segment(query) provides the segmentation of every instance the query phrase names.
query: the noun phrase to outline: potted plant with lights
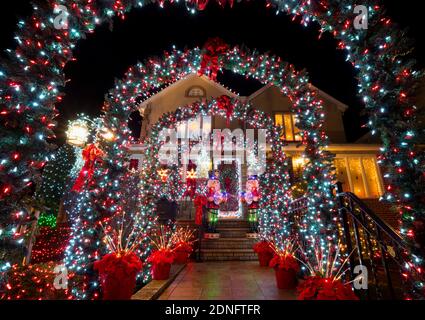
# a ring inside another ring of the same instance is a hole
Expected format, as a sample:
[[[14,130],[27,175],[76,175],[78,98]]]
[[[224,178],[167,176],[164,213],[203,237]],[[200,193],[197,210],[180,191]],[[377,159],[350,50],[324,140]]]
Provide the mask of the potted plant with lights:
[[[273,268],[274,268],[275,272],[277,288],[281,289],[292,290],[296,288],[298,281],[297,274],[300,270],[300,265],[295,256],[295,252],[299,249],[295,247],[295,241],[286,240],[281,247],[272,242],[272,247],[274,252],[274,256],[268,265]]]
[[[178,227],[172,237],[173,246],[174,254],[174,263],[179,264],[186,264],[189,258],[193,251],[193,243],[197,240],[194,240],[194,230],[189,229],[189,227],[184,228],[182,227]]]
[[[134,234],[127,238],[123,236],[125,233],[122,227],[118,231],[109,225],[103,226],[105,234],[104,240],[110,252],[94,263],[94,269],[98,272],[103,294],[103,300],[130,300],[136,285],[136,276],[142,269],[143,265],[139,257],[136,252],[145,237],[145,233]]]
[[[264,239],[263,240],[255,244],[253,247],[254,252],[257,253],[258,258],[260,266],[263,267],[268,267],[271,260],[272,260],[274,253],[273,249],[270,242]]]
[[[308,255],[303,252],[305,262],[302,262],[310,274],[303,283],[299,285],[297,289],[298,293],[298,300],[358,300],[358,298],[355,294],[352,287],[349,283],[345,283],[343,278],[346,271],[343,271],[350,255],[343,260],[340,256],[340,243],[335,247],[330,243],[326,251],[315,244],[314,252],[309,256],[313,256],[314,264],[310,263],[306,256]]]
[[[152,243],[155,248],[154,252],[150,255],[147,261],[152,264],[152,276],[154,280],[164,280],[168,279],[170,275],[171,265],[174,260],[173,237],[173,233],[170,227],[161,225],[156,235],[151,239]]]

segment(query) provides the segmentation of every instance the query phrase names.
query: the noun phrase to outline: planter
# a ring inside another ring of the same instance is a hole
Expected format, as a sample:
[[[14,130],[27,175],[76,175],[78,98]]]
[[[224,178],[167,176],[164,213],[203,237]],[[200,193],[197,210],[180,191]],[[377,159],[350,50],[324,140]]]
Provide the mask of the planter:
[[[335,280],[332,278],[323,278],[315,276],[307,278],[304,282],[299,285],[297,289],[298,293],[298,300],[337,300],[354,301],[359,299],[354,292],[350,284],[345,284],[340,281],[342,280]]]
[[[259,263],[261,267],[268,267],[270,262],[271,261],[273,257],[273,253],[269,251],[265,251],[261,252],[257,252],[258,260],[259,258]]]
[[[165,280],[169,279],[170,275],[171,263],[154,263],[152,267],[152,276],[154,280]]]
[[[290,290],[294,290],[297,286],[297,280],[296,271],[292,269],[287,270],[281,268],[275,267],[276,284],[279,289]]]
[[[103,300],[130,300],[134,291],[136,283],[136,275],[142,269],[142,264],[139,258],[135,254],[117,257],[115,254],[110,254],[105,256],[102,260],[96,262],[93,268],[99,272],[99,278],[103,294]]]
[[[188,261],[190,254],[188,252],[184,251],[175,251],[174,259],[174,263],[177,264],[184,264],[188,263]]]

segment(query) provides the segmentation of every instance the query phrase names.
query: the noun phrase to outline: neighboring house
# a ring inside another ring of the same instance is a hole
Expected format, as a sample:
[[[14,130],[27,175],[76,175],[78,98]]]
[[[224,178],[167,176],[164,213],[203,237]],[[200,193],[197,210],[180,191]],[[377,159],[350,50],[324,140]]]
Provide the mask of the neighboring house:
[[[250,96],[244,97],[238,95],[218,83],[213,81],[207,77],[192,74],[176,82],[144,101],[140,105],[140,112],[144,119],[142,123],[141,142],[149,133],[150,129],[160,118],[165,112],[173,112],[178,108],[200,100],[213,98],[225,95],[248,102],[257,108],[266,112],[272,116],[277,124],[285,126],[284,138],[289,144],[284,150],[292,159],[294,173],[299,175],[304,163],[302,157],[302,147],[297,146],[300,139],[295,123],[295,115],[290,115],[290,102],[288,98],[284,97],[276,87],[270,85],[266,85]],[[343,114],[349,107],[317,88],[312,87],[318,91],[319,96],[323,101],[326,113],[326,131],[330,139],[329,151],[336,155],[335,163],[337,177],[343,184],[344,190],[353,192],[362,199],[377,199],[384,193],[384,186],[381,173],[377,165],[376,156],[379,151],[379,141],[374,141],[366,136],[355,143],[348,143],[346,137],[343,121]],[[137,160],[143,152],[143,147],[139,145],[134,145],[131,150],[133,159],[132,166],[137,166]],[[219,117],[213,117],[212,122],[213,129],[226,128],[226,119]],[[230,129],[240,128],[240,121],[233,121],[230,125]],[[241,183],[244,191],[244,181],[246,177],[245,169],[241,167],[243,179]],[[187,126],[187,131],[191,130],[192,123]]]

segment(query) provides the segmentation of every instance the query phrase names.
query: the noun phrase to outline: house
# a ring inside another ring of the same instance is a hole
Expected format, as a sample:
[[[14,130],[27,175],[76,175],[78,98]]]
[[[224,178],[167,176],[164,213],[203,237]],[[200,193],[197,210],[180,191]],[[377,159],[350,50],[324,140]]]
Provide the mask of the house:
[[[165,88],[144,101],[138,107],[143,118],[141,133],[141,142],[149,133],[151,128],[161,117],[165,112],[173,112],[178,108],[200,100],[214,98],[225,95],[247,102],[272,116],[276,124],[282,125],[285,129],[283,137],[288,143],[284,150],[292,160],[294,176],[299,176],[303,168],[304,160],[301,156],[303,151],[298,142],[300,138],[295,122],[296,115],[290,114],[290,102],[288,98],[282,95],[278,88],[272,85],[266,85],[249,96],[240,96],[217,82],[213,81],[209,77],[191,74]],[[381,172],[377,164],[377,155],[379,151],[379,143],[370,139],[366,136],[354,143],[348,143],[343,122],[343,116],[348,106],[319,89],[312,86],[318,93],[324,104],[326,115],[325,128],[330,140],[329,151],[336,155],[335,163],[337,179],[342,182],[344,191],[349,191],[366,200],[371,199],[375,202],[384,192],[384,184]],[[212,121],[212,129],[228,128],[225,118],[213,116]],[[133,165],[137,164],[137,160],[143,152],[143,148],[139,145],[134,145],[131,149]],[[246,177],[246,168],[240,166],[241,176],[240,187],[244,189]],[[233,121],[230,125],[231,130],[241,125],[238,121]],[[190,131],[193,124],[187,124],[187,130]]]

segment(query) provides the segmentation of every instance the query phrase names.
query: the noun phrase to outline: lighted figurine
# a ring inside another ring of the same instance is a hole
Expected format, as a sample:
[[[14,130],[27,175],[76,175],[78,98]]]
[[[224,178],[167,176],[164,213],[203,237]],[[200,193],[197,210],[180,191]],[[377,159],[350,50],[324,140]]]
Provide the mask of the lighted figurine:
[[[221,186],[219,178],[219,173],[220,172],[216,171],[212,173],[210,178],[207,184],[207,203],[208,217],[207,215],[208,231],[210,233],[216,233],[216,226],[218,221],[218,217],[220,204],[226,201],[226,198],[221,191]]]
[[[244,199],[247,205],[248,221],[250,225],[250,230],[253,234],[258,232],[258,213],[260,196],[259,189],[259,182],[256,176],[251,176],[246,183],[246,192],[244,196]]]

